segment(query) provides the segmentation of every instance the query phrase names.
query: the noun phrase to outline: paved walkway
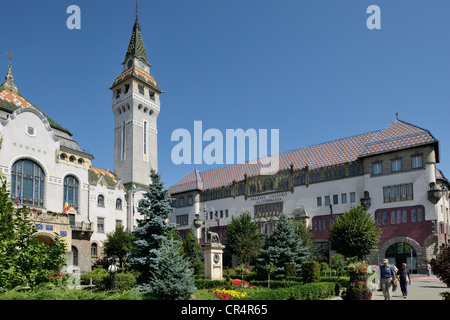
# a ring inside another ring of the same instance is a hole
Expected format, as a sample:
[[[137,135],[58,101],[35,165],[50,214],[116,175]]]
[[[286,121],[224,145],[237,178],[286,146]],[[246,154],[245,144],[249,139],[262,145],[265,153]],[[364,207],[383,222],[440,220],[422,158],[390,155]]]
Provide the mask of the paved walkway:
[[[450,292],[450,289],[441,281],[434,275],[428,276],[421,274],[411,274],[412,284],[408,286],[408,295],[406,299],[402,298],[402,294],[399,284],[397,290],[393,292],[393,296],[392,300],[443,300],[443,297],[438,293],[447,291]],[[372,295],[372,300],[384,300],[383,292],[375,290]]]

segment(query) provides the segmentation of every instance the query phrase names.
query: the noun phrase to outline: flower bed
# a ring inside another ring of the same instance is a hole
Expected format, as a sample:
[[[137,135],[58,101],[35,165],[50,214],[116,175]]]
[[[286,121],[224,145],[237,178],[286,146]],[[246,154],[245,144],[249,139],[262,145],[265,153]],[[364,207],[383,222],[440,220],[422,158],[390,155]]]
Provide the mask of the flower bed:
[[[228,300],[244,298],[248,296],[247,292],[233,290],[221,289],[217,289],[212,292],[212,293],[220,299],[223,300]]]

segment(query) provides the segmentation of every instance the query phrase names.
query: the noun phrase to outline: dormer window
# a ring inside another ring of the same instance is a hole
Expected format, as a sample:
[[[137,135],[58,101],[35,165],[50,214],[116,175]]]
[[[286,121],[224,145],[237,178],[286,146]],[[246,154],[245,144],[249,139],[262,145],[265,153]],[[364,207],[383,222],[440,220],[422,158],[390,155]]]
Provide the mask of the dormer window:
[[[127,63],[127,69],[130,69],[133,65],[133,59],[130,59]]]

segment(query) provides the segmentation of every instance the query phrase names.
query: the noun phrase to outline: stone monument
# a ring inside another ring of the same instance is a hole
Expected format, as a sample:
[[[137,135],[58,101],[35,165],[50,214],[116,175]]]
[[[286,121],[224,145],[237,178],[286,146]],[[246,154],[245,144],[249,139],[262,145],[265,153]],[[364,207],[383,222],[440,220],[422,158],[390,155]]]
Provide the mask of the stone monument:
[[[205,279],[212,280],[223,280],[223,275],[222,271],[223,267],[223,249],[226,247],[220,243],[220,239],[217,233],[206,231],[209,239],[205,239],[205,244],[203,245],[204,253],[204,261]]]

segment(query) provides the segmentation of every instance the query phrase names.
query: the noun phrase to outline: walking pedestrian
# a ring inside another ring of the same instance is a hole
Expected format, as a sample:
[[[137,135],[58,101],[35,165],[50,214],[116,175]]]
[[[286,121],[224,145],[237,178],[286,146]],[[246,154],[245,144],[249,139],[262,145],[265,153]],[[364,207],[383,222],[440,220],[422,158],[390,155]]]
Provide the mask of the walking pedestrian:
[[[383,293],[385,300],[391,300],[392,298],[392,286],[396,275],[395,271],[392,266],[388,264],[388,259],[384,259],[383,264],[380,268],[381,285]]]
[[[407,296],[407,289],[408,283],[411,284],[411,279],[410,275],[411,273],[409,269],[407,268],[407,264],[403,262],[402,267],[399,271],[398,269],[397,275],[399,280],[403,298],[406,298]]]
[[[427,263],[427,269],[426,267],[427,271],[427,276],[430,276],[431,272],[431,268],[430,264]]]

